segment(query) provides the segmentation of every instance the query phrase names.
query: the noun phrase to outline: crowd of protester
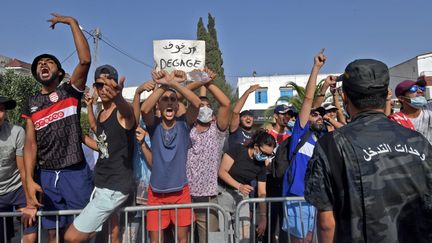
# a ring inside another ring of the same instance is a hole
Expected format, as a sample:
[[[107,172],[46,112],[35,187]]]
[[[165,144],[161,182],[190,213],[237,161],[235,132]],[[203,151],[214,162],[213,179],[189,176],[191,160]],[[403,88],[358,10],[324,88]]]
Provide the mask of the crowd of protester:
[[[77,217],[60,216],[58,223],[55,216],[42,217],[42,226],[47,233],[49,242],[55,242],[56,236],[68,242],[84,242],[95,236],[102,242],[108,234],[114,242],[121,242],[123,232],[116,209],[131,205],[156,205],[202,203],[216,203],[233,215],[239,202],[250,197],[305,197],[306,202],[292,201],[271,204],[260,203],[256,213],[246,206],[239,213],[242,228],[238,237],[245,243],[254,235],[264,242],[312,242],[315,232],[319,242],[432,242],[432,160],[431,133],[432,106],[425,98],[425,82],[406,80],[396,85],[395,94],[402,106],[399,112],[392,112],[388,67],[383,63],[372,59],[360,59],[350,63],[341,76],[328,76],[317,91],[317,75],[327,60],[323,49],[315,57],[300,110],[278,104],[273,111],[274,124],[266,129],[256,127],[252,111],[242,109],[248,97],[261,86],[254,84],[242,94],[232,109],[229,98],[212,82],[216,75],[207,68],[196,71],[208,73],[205,81],[188,82],[184,71],[152,71],[152,80],[143,83],[136,90],[132,105],[123,98],[122,91],[125,81],[111,65],[103,65],[96,69],[92,86],[96,94],[84,94],[91,62],[88,43],[74,18],[55,14],[50,21],[53,29],[57,23],[69,25],[80,60],[68,82],[62,82],[65,72],[55,55],[43,54],[36,57],[31,66],[32,75],[42,86],[41,91],[28,98],[22,109],[22,116],[26,121],[25,129],[7,122],[6,110],[15,109],[16,101],[0,95],[0,210],[6,212],[15,209],[22,212],[21,222],[25,225],[23,242],[35,242],[37,237],[36,214],[38,210],[50,211],[70,209],[83,209]],[[150,210],[134,217],[145,217],[150,242],[174,242],[173,227],[179,242],[187,242],[192,233],[196,242],[209,242],[209,232],[220,232],[218,212],[213,211],[184,209]],[[80,112],[83,99],[87,107],[91,135],[83,135],[80,124]],[[3,219],[0,223],[0,239],[13,237],[13,223],[10,217],[3,228]],[[152,92],[143,103],[139,98],[144,91]],[[97,158],[81,149],[88,148],[97,152]],[[93,108],[99,99],[102,109],[97,113]],[[214,97],[218,107],[211,105],[208,93]],[[333,101],[323,103],[328,93]],[[257,222],[256,228],[251,228],[251,221]],[[55,235],[57,223],[61,234]],[[196,232],[190,232],[192,223]],[[94,160],[95,164],[85,163]]]

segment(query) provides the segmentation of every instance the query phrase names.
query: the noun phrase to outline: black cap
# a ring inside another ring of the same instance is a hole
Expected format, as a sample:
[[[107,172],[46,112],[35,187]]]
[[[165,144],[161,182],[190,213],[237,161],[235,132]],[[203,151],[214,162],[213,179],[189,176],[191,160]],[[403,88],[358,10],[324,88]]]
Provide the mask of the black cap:
[[[324,116],[326,112],[325,108],[320,106],[321,107],[313,108],[311,109],[311,113],[313,112],[317,112],[322,116]]]
[[[95,81],[99,78],[101,74],[108,74],[108,78],[111,79],[115,80],[117,83],[118,79],[118,73],[116,69],[113,66],[109,65],[106,64],[106,65],[99,66],[95,71],[95,78],[94,76]]]
[[[298,111],[297,113],[296,109],[292,108],[290,108],[287,113],[289,116],[293,117],[297,117],[298,115]]]
[[[357,93],[368,94],[372,94],[376,93],[387,92],[388,87],[389,83],[389,71],[387,65],[380,61],[371,59],[359,59],[350,63],[346,68],[344,74],[338,77],[337,81],[343,81],[342,86],[344,90],[348,90],[353,91]]]
[[[240,113],[240,117],[245,116],[249,116],[253,117],[253,113],[249,110],[245,110]]]
[[[59,81],[62,81],[65,75],[65,71],[62,68],[60,61],[54,56],[50,54],[41,54],[34,59],[31,66],[31,71],[34,78],[36,79],[37,75],[36,68],[37,70],[37,64],[41,58],[48,58],[52,60],[56,63],[58,70],[62,72],[62,73],[59,77]]]
[[[10,110],[15,108],[16,106],[16,101],[14,100],[9,99],[3,96],[0,96],[0,104],[3,104],[4,105],[6,110]]]
[[[285,114],[289,111],[289,107],[287,105],[281,104],[283,105],[277,105],[274,109],[274,113],[277,114]]]

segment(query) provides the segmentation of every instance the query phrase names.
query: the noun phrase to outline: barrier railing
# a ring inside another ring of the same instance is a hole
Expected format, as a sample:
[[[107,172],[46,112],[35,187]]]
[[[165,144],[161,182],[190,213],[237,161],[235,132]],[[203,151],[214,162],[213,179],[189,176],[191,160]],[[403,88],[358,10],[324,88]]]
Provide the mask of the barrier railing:
[[[194,212],[198,209],[207,209],[207,217],[210,213],[210,210],[216,210],[219,216],[219,220],[222,224],[218,233],[223,234],[223,242],[228,242],[230,233],[229,230],[229,220],[230,216],[220,205],[212,203],[192,203],[190,204],[167,205],[151,206],[131,206],[120,209],[117,211],[123,213],[125,222],[124,223],[124,227],[126,234],[126,242],[132,242],[129,229],[130,225],[129,217],[129,213],[141,212],[141,214],[145,216],[147,211],[152,210],[158,210],[159,220],[159,231],[161,232],[161,216],[162,210],[175,210],[176,222],[178,218],[177,210],[190,208],[192,211],[192,217],[194,217]],[[59,216],[77,216],[82,210],[61,210],[59,211],[37,211],[38,236],[37,241],[41,242],[42,229],[41,222],[42,217],[49,216],[56,216],[56,242],[59,242]],[[0,212],[0,218],[3,222],[3,226],[4,238],[1,242],[7,242],[6,218],[13,217],[21,217],[21,212]],[[141,241],[136,242],[147,242],[147,237],[148,233],[146,229],[146,224],[145,217],[143,216],[141,220]],[[190,229],[191,242],[194,242],[194,228],[195,226],[192,222]],[[20,223],[20,234],[21,242],[23,242],[23,227]],[[178,234],[177,229],[175,226],[174,235],[174,240],[176,243]],[[108,233],[108,242],[113,241]],[[160,232],[158,242],[162,242]],[[207,229],[209,228],[207,221]],[[210,232],[207,232],[207,237]],[[193,219],[190,220],[193,222]]]
[[[241,225],[240,214],[242,208],[251,205],[250,230],[248,242],[258,242],[254,230],[257,223],[257,204],[262,203],[266,203],[268,212],[272,212],[272,207],[282,203],[284,215],[278,215],[287,218],[288,214],[286,207],[286,203],[297,203],[300,208],[306,203],[303,197],[279,197],[277,198],[253,198],[240,201],[234,213],[234,225],[232,225],[234,232],[230,230],[230,223],[232,219],[231,215],[219,205],[214,203],[197,203],[173,205],[145,206],[131,206],[117,210],[123,215],[124,221],[125,238],[122,238],[127,242],[147,242],[148,236],[148,232],[146,229],[146,221],[144,217],[149,210],[157,210],[159,217],[159,229],[161,229],[160,221],[162,210],[175,210],[176,218],[177,223],[177,210],[182,209],[189,208],[194,212],[200,209],[206,209],[208,218],[211,210],[218,211],[220,227],[219,236],[223,239],[216,242],[241,242],[242,229]],[[40,211],[37,213],[38,235],[37,241],[41,243],[41,234],[42,230],[41,221],[42,217],[51,216],[56,216],[56,242],[59,242],[59,217],[70,215],[77,216],[82,210],[61,210],[59,211]],[[141,218],[140,227],[141,237],[132,241],[130,232],[131,222],[129,213],[141,213]],[[0,241],[7,242],[6,218],[11,217],[21,217],[21,212],[0,212],[0,218],[3,222],[3,226],[4,238]],[[260,239],[269,242],[274,242],[274,235],[270,234],[271,230],[272,213],[267,213],[267,234],[266,239]],[[190,230],[190,242],[197,242],[194,238],[194,233],[195,225],[191,223]],[[287,226],[288,232],[280,232],[279,235],[286,234],[287,238],[286,242],[291,242],[290,236],[289,225]],[[315,242],[316,236],[316,222],[314,222],[313,237],[312,241]],[[177,242],[178,231],[175,226],[173,241]],[[23,227],[21,224],[19,230],[22,243]],[[302,220],[300,221],[302,233],[305,226]],[[302,210],[299,210],[299,217],[303,219]],[[112,240],[108,233],[108,243]],[[158,241],[161,242],[161,234],[160,232]],[[209,229],[209,223],[207,220],[207,229]],[[305,237],[302,237],[303,242],[306,242]],[[207,242],[217,241],[213,239]],[[207,236],[212,232],[207,232]]]
[[[283,215],[279,215],[281,218],[282,216],[286,219],[288,216],[287,208],[286,204],[290,202],[291,203],[298,203],[299,207],[305,206],[306,202],[303,197],[279,197],[275,198],[253,198],[245,199],[239,202],[237,206],[234,214],[235,220],[235,227],[234,225],[235,235],[234,233],[236,243],[242,242],[242,237],[244,234],[240,231],[245,229],[241,227],[240,213],[242,208],[247,206],[252,205],[252,214],[250,225],[250,239],[245,240],[248,242],[257,242],[256,236],[254,231],[256,224],[257,215],[256,210],[256,204],[262,203],[266,203],[267,209],[266,216],[267,214],[267,242],[274,242],[274,237],[271,233],[271,228],[272,214],[267,212],[272,212],[272,206],[275,206],[277,204],[282,204],[283,211]],[[291,238],[290,225],[287,225],[288,232],[279,232],[279,237],[282,234],[286,234],[287,238],[286,241],[291,243]],[[315,242],[316,236],[316,223],[317,222],[313,222],[313,235],[310,241]],[[302,233],[304,232],[305,226],[302,220],[300,220]],[[299,215],[300,219],[304,218],[302,210],[299,210]],[[306,237],[301,237],[303,242],[307,242]],[[314,220],[316,221],[316,215],[314,215]],[[279,230],[283,227],[279,226]]]
[[[128,224],[129,220],[128,216],[128,212],[141,212],[144,216],[146,211],[153,210],[158,210],[159,220],[159,229],[161,228],[160,223],[161,222],[160,218],[162,210],[175,209],[176,211],[176,221],[177,219],[177,209],[192,208],[192,218],[196,209],[207,209],[207,218],[210,214],[210,209],[216,210],[219,214],[220,218],[222,215],[222,220],[223,224],[221,230],[220,228],[220,233],[223,233],[223,238],[224,242],[228,242],[229,236],[229,215],[220,205],[213,203],[193,203],[189,204],[167,205],[153,206],[133,206],[124,208],[119,211],[126,213],[125,214],[125,224],[124,226],[127,233],[127,242],[130,242],[129,226]],[[141,242],[145,242],[146,237],[145,222],[144,217],[142,217],[141,228]],[[194,231],[195,225],[191,224],[190,228],[191,236],[191,242],[195,242],[194,239]],[[176,243],[177,241],[177,228],[175,228],[174,237]],[[209,227],[209,221],[207,221],[207,230]],[[211,232],[207,232],[208,236]],[[159,237],[159,243],[161,240]],[[158,235],[161,236],[161,234]]]

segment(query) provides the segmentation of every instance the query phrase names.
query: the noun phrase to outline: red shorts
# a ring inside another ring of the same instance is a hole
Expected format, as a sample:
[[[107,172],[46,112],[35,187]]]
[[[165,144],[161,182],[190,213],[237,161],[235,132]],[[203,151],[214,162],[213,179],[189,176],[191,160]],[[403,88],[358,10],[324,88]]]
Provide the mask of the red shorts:
[[[148,206],[162,205],[173,204],[190,204],[191,200],[190,191],[188,185],[185,185],[181,191],[168,193],[159,193],[153,192],[149,185],[148,192]],[[147,230],[152,231],[156,231],[164,229],[168,227],[170,223],[176,224],[176,209],[168,209],[166,210],[149,210],[147,213]],[[177,209],[177,226],[189,226],[194,218],[192,218],[192,212],[191,208],[186,208],[182,209]],[[161,222],[159,227],[159,211],[160,215]]]

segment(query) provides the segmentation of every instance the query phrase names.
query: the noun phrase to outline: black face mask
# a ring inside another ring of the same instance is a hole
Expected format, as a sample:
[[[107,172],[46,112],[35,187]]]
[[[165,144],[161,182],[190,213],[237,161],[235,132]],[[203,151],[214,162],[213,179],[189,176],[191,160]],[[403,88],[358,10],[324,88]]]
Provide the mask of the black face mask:
[[[50,86],[56,81],[59,76],[58,74],[53,74],[51,78],[48,80],[42,80],[39,74],[37,74],[35,79],[44,86]]]

